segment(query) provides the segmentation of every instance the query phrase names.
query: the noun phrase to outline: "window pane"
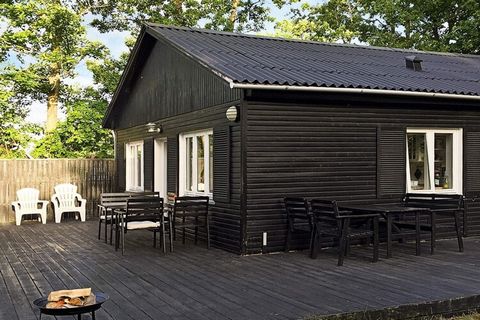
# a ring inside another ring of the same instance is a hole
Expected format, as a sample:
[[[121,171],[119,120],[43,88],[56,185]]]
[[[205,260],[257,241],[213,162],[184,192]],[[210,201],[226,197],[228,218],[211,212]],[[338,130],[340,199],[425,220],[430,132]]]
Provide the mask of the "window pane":
[[[204,156],[205,152],[204,147],[204,140],[205,136],[197,136],[197,187],[197,191],[202,192],[206,191],[205,190],[205,161]]]
[[[189,137],[191,138],[186,138],[186,190],[191,191],[192,191],[193,185],[193,174],[192,170],[193,164],[193,138]]]
[[[408,152],[410,168],[410,185],[412,190],[430,190],[430,178],[428,164],[428,154],[426,151],[426,138],[425,134],[421,133],[419,134],[407,134],[408,140]]]
[[[453,188],[452,183],[453,179],[452,174],[452,156],[453,134],[435,134],[435,148],[434,146],[435,154],[435,190],[445,189],[449,189]]]
[[[211,134],[208,136],[209,140],[209,188],[210,192],[213,192],[213,134]]]

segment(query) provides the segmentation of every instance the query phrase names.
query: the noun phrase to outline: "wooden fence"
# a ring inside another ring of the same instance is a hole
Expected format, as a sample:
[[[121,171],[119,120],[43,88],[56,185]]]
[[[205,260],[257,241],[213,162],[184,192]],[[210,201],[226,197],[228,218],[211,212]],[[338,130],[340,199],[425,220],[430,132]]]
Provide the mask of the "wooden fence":
[[[54,186],[61,183],[71,183],[78,186],[78,191],[83,197],[87,199],[87,218],[96,215],[97,202],[101,192],[112,192],[115,188],[115,161],[110,159],[38,159],[30,160],[16,159],[14,160],[0,160],[0,223],[8,223],[14,221],[14,215],[11,206],[11,202],[16,200],[16,190],[26,187],[32,187],[40,190],[40,199],[49,200],[54,192]],[[48,224],[53,220],[53,211],[50,204],[48,211]]]

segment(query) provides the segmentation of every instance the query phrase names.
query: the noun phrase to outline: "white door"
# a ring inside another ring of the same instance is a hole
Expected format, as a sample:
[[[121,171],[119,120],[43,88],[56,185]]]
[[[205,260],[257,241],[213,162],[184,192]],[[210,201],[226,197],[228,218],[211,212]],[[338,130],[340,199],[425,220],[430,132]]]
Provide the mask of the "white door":
[[[166,139],[156,139],[154,145],[154,191],[159,191],[161,198],[162,196],[166,202],[167,196],[167,143]]]

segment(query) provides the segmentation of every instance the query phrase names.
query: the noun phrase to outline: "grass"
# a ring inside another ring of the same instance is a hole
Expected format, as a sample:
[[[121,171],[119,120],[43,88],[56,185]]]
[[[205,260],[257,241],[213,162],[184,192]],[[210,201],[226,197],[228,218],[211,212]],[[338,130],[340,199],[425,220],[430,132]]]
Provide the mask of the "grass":
[[[480,320],[480,314],[478,313],[474,313],[476,314],[472,314],[460,316],[452,318],[449,319],[451,320]]]

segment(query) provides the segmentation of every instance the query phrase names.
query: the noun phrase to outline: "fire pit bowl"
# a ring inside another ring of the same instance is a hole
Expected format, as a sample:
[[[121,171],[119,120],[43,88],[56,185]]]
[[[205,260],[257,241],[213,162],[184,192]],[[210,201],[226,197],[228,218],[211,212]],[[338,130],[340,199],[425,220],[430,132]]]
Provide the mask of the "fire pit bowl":
[[[96,303],[89,305],[70,308],[55,309],[53,308],[45,308],[48,301],[47,297],[40,298],[33,301],[33,304],[40,309],[40,320],[42,315],[42,314],[58,316],[78,315],[78,319],[81,319],[81,315],[85,313],[91,313],[93,320],[95,320],[95,311],[101,308],[102,304],[110,298],[107,294],[99,292],[94,293],[96,299]]]

